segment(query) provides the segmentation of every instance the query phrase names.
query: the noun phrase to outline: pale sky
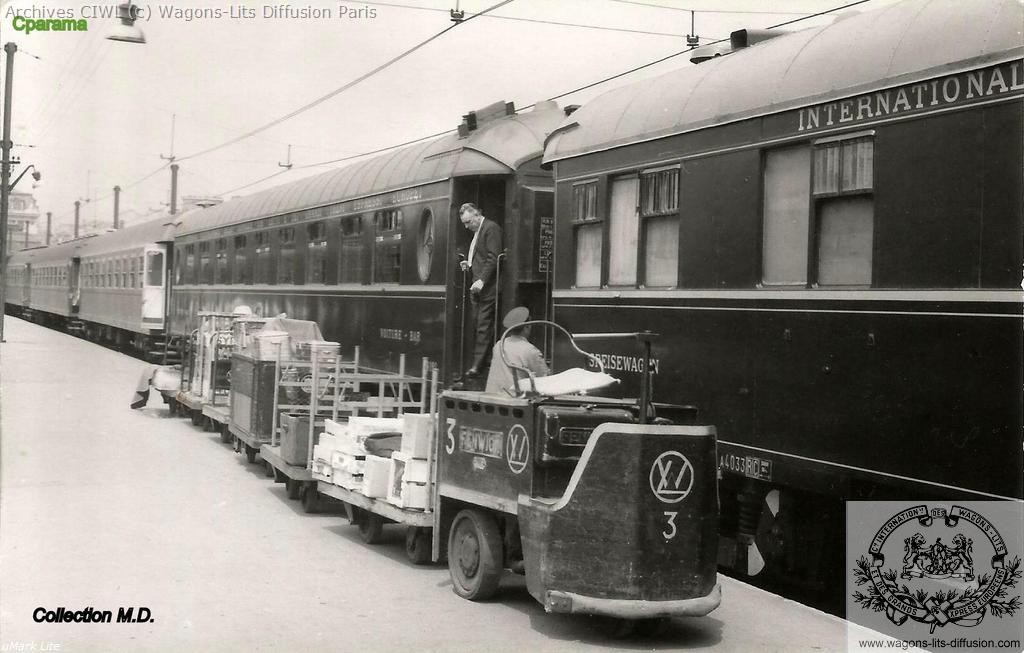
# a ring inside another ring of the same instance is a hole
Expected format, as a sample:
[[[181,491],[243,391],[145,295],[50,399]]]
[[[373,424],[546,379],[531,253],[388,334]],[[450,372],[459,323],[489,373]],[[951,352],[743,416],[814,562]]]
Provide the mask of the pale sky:
[[[91,199],[82,208],[83,232],[112,224],[112,186],[122,185],[121,213],[130,223],[151,212],[154,218],[170,197],[170,172],[166,168],[141,182],[172,154],[172,115],[175,119],[173,154],[180,159],[179,195],[231,196],[253,192],[349,163],[303,168],[299,167],[370,151],[456,127],[464,113],[499,100],[514,101],[519,108],[685,49],[691,9],[696,10],[696,32],[705,41],[726,37],[734,29],[764,27],[846,4],[843,0],[519,0],[459,26],[389,68],[312,109],[234,145],[201,156],[186,158],[276,119],[341,86],[451,25],[447,13],[455,0],[395,0],[394,4],[310,1],[291,4],[292,9],[313,8],[331,11],[331,18],[264,17],[264,8],[283,4],[195,2],[137,3],[150,9],[151,19],[138,21],[148,41],[143,46],[104,39],[117,19],[90,19],[85,32],[22,32],[12,29],[12,9],[73,10],[77,19],[91,3],[0,1],[0,40],[16,42],[12,139],[23,166],[34,163],[44,178],[34,190],[27,175],[16,190],[34,192],[42,212],[53,211],[55,231],[73,222],[73,201]],[[680,57],[559,100],[560,104],[582,104],[602,92],[636,79],[692,64]],[[222,18],[160,17],[161,8],[222,9]],[[496,4],[499,0],[460,0],[468,16]],[[375,17],[342,18],[340,8],[375,10]],[[826,15],[783,28],[791,31],[834,19]],[[228,16],[231,6],[253,9],[255,18]],[[868,10],[893,0],[873,0],[854,9]],[[293,169],[281,169],[290,143]],[[234,190],[278,172],[282,173],[258,184]],[[551,23],[574,23],[605,28],[593,29]]]

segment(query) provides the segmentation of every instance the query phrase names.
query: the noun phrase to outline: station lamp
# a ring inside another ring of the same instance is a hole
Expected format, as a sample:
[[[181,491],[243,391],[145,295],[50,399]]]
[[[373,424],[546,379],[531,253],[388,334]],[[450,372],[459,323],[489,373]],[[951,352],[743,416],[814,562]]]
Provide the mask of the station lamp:
[[[112,29],[110,33],[106,38],[110,40],[123,42],[143,44],[146,43],[144,34],[140,28],[134,25],[139,16],[140,8],[131,2],[126,2],[119,5],[117,14],[121,24]]]

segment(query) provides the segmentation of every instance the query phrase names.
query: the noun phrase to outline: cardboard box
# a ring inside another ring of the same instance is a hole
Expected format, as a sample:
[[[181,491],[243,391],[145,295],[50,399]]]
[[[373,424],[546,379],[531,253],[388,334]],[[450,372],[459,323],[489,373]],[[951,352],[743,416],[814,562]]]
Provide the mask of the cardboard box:
[[[328,417],[325,421],[325,432],[331,435],[340,435],[344,436],[348,435],[348,424],[341,422],[336,422]]]
[[[350,490],[361,492],[362,490],[363,474],[352,474],[343,469],[335,467],[332,471],[334,484]]]
[[[394,485],[401,482],[428,483],[430,479],[430,472],[427,460],[411,457],[403,452],[396,452],[392,455],[391,462],[392,469],[391,474],[394,476],[389,476],[389,485]]]
[[[409,413],[402,416],[402,453],[407,454],[409,458],[420,459],[427,459],[429,448],[433,439],[434,423],[433,414],[421,414]]]
[[[368,497],[375,498],[386,498],[388,493],[388,486],[390,471],[391,459],[372,455],[368,455],[365,459],[363,482],[363,494]]]
[[[328,482],[333,482],[333,470],[331,466],[322,462],[314,460],[311,464],[311,470],[312,476],[316,479]]]
[[[430,498],[429,485],[417,483],[402,483],[401,496],[399,501],[394,504],[404,509],[412,509],[425,510],[430,508]]]
[[[309,437],[309,421],[308,416],[302,416],[285,414],[281,416],[282,433],[281,442],[281,456],[288,465],[295,465],[305,467],[307,461]],[[318,434],[315,431],[312,438],[315,446]]]
[[[361,445],[366,436],[371,434],[393,432],[398,433],[402,433],[402,420],[399,418],[380,418],[370,417],[354,416],[349,418],[348,425],[349,434]]]
[[[331,466],[344,472],[350,474],[363,474],[365,465],[365,456],[356,456],[340,451],[336,451],[332,453]]]

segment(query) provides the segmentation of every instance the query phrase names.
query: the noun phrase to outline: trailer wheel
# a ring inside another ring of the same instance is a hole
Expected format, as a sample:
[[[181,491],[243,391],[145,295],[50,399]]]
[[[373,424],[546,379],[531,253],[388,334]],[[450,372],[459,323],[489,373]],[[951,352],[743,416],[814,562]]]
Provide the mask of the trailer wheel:
[[[275,483],[285,483],[287,478],[281,471],[276,468],[273,468],[273,478]]]
[[[265,471],[265,476],[272,479],[275,475],[275,469],[273,465],[268,461],[264,461]]]
[[[232,442],[233,436],[230,431],[227,425],[222,425],[220,433],[220,440],[222,443],[229,444]]]
[[[286,478],[285,483],[286,491],[288,499],[297,500],[300,498],[301,485],[302,484],[290,478]]]
[[[203,415],[201,411],[197,410],[190,410],[190,421],[193,426],[201,426],[203,419]]]
[[[454,591],[463,598],[473,601],[485,600],[493,595],[497,589],[503,566],[502,540],[495,521],[489,514],[477,509],[464,509],[456,515],[451,528],[448,544],[448,563]]]
[[[302,494],[302,504],[304,512],[308,514],[314,514],[320,511],[320,495],[315,485],[306,485],[304,491]]]
[[[408,559],[415,565],[423,565],[431,562],[431,529],[420,527],[414,527],[410,526],[406,531],[405,548]]]
[[[209,432],[215,431],[216,427],[214,421],[210,417],[203,416],[202,421],[203,430]]]
[[[175,399],[170,399],[167,403],[170,416],[175,417],[178,415],[178,403]]]
[[[247,461],[249,464],[255,463],[257,451],[255,448],[245,444],[245,453]]]
[[[377,544],[381,542],[383,534],[383,519],[380,515],[367,511],[363,511],[358,521],[358,527],[360,535],[364,542],[368,544]]]

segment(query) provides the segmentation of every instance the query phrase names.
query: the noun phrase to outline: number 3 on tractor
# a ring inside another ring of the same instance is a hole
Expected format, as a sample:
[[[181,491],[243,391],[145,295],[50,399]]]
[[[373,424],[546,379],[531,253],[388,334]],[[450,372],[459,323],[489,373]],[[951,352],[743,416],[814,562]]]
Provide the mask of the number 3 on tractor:
[[[449,455],[453,454],[455,447],[455,439],[454,432],[456,424],[455,418],[447,418],[446,423],[447,425],[445,450]]]
[[[663,514],[667,517],[667,524],[666,529],[662,534],[666,540],[670,540],[674,538],[678,532],[674,521],[678,513],[675,511],[665,511]]]

